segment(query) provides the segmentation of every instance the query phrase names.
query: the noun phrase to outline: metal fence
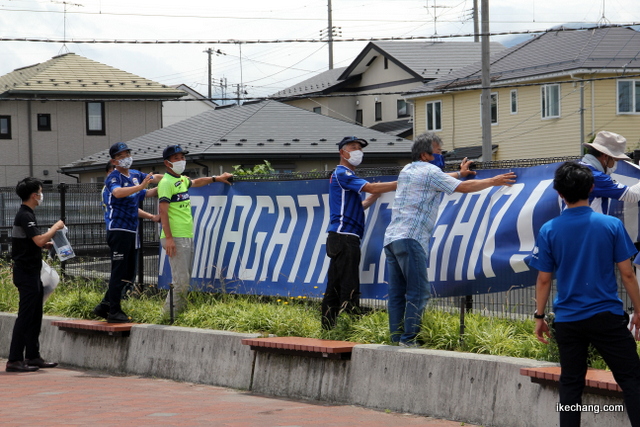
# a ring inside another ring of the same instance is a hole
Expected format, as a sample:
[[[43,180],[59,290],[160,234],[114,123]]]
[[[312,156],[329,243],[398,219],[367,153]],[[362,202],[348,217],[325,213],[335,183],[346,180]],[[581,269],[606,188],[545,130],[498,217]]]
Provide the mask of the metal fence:
[[[38,224],[42,227],[47,227],[62,218],[69,229],[68,237],[77,256],[62,264],[64,275],[107,281],[110,274],[110,254],[107,246],[101,193],[103,188],[102,184],[61,184],[56,186],[48,185],[43,188],[44,201],[37,211]],[[430,301],[430,306],[449,311],[471,310],[491,316],[511,318],[529,317],[535,309],[535,288],[517,288],[506,292],[472,295],[461,297],[435,298]],[[142,249],[139,256],[137,282],[144,286],[157,286],[159,262],[159,225],[149,221],[142,221]],[[12,223],[20,203],[13,187],[0,187],[0,255],[8,260],[10,253]],[[478,163],[475,169],[503,169],[527,167],[578,159],[576,157],[548,158]],[[273,181],[327,179],[332,171],[311,172],[252,176],[235,176],[235,181]],[[358,175],[364,177],[398,175],[402,167],[358,169]],[[143,209],[151,213],[157,213],[157,199],[149,198],[144,201]],[[377,308],[386,308],[386,301],[366,300],[362,304]],[[632,307],[624,289],[620,284],[620,293],[626,308]],[[458,170],[459,164],[448,164],[446,170]]]

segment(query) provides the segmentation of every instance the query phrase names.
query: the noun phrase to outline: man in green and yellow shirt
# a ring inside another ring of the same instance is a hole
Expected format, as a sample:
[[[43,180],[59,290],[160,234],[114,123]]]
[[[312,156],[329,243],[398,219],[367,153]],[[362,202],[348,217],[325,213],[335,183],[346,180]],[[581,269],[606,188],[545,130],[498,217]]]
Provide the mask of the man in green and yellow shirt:
[[[193,219],[190,198],[188,191],[190,187],[199,187],[216,182],[230,184],[233,174],[225,173],[219,176],[197,178],[192,180],[188,177],[181,175],[186,168],[186,152],[178,145],[170,145],[164,149],[163,154],[164,163],[167,172],[158,185],[159,211],[162,226],[161,243],[168,257],[171,270],[174,293],[174,304],[175,312],[179,312],[184,309],[186,302],[186,294],[189,290],[193,255]],[[170,298],[168,295],[164,307],[165,314],[170,312]]]

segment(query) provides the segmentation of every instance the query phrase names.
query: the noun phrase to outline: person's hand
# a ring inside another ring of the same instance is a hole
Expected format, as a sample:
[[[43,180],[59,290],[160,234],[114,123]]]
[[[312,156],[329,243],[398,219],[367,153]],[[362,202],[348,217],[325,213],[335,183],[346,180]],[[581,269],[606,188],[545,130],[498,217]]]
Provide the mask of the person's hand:
[[[48,250],[52,248],[53,247],[53,243],[54,242],[50,241],[44,244],[43,248]]]
[[[516,176],[514,172],[509,172],[509,173],[498,175],[492,178],[494,182],[493,186],[504,186],[502,185],[510,186],[514,183],[516,182]]]
[[[462,162],[460,166],[460,176],[462,177],[466,177],[470,175],[476,175],[476,172],[470,169],[470,166],[475,162],[469,160],[465,157]]]
[[[65,226],[64,222],[61,220],[60,220],[56,222],[51,228],[57,231],[58,230],[62,230]]]
[[[548,344],[548,338],[550,337],[550,333],[549,328],[547,322],[543,319],[535,319],[536,323],[535,330],[534,330],[537,340],[545,344]]]
[[[177,251],[175,243],[173,238],[171,237],[167,237],[164,244],[164,248],[166,252],[167,256],[172,257],[176,255]]]
[[[159,214],[155,214],[157,215],[151,215],[153,216],[149,219],[152,221],[158,223],[161,221],[161,218]]]
[[[145,189],[153,180],[153,176],[152,174],[148,174],[144,179],[140,185],[141,187],[141,189]]]
[[[635,311],[631,318],[631,321],[629,327],[630,331],[632,331],[633,336],[636,341],[640,341],[640,313],[636,312]]]
[[[222,174],[217,176],[216,177],[216,182],[221,182],[231,185],[231,182],[229,182],[233,179],[233,175],[230,173],[226,172]]]

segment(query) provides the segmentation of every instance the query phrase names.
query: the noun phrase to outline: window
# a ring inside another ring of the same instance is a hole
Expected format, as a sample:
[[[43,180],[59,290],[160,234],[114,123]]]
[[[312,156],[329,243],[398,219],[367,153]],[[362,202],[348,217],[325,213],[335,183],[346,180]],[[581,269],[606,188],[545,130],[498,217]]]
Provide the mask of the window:
[[[510,91],[510,110],[511,114],[517,114],[518,112],[518,98],[517,89],[515,89]]]
[[[86,113],[87,135],[106,135],[105,127],[104,102],[86,102]]]
[[[441,101],[436,101],[432,102],[426,102],[426,129],[429,131],[438,131],[442,130],[441,120],[442,112],[442,105]]]
[[[375,105],[375,121],[381,121],[382,119],[382,103],[380,102],[376,102]]]
[[[313,110],[314,113],[321,114],[321,107],[314,107]]]
[[[560,117],[560,86],[556,84],[552,85],[546,85],[541,87],[542,109],[542,118],[556,118]]]
[[[388,58],[386,57],[384,57],[384,69],[388,69]]]
[[[51,131],[51,115],[49,114],[37,114],[37,130],[40,131]]]
[[[356,115],[355,120],[356,124],[361,125],[362,125],[363,121],[363,110],[361,109],[357,109],[356,111]]]
[[[11,131],[11,116],[0,116],[0,139],[10,139],[12,138]]]
[[[618,113],[640,113],[640,80],[623,80],[617,82],[618,100]]]
[[[398,118],[409,117],[410,115],[409,104],[404,100],[398,99],[397,102],[397,116]]]
[[[493,125],[498,123],[498,94],[496,93],[491,93],[490,96],[490,106],[491,124]],[[480,120],[481,120],[480,124],[482,125],[482,101],[480,103]],[[482,100],[482,96],[479,98]]]

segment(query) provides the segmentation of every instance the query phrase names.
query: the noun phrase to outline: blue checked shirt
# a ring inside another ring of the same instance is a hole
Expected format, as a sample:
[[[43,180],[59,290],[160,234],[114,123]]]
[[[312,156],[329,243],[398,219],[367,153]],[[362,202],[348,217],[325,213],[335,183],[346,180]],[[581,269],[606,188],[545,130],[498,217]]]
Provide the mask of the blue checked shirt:
[[[442,172],[438,167],[426,162],[416,161],[405,166],[398,176],[398,183],[392,213],[391,221],[385,233],[384,246],[401,239],[413,239],[419,242],[428,256],[429,253],[429,243],[436,220],[442,193],[452,194],[460,183],[462,182]]]
[[[133,232],[137,232],[138,226],[138,211],[139,203],[145,196],[147,190],[143,190],[123,198],[115,198],[112,193],[114,189],[122,187],[128,187],[138,185],[143,181],[147,174],[131,169],[129,171],[129,178],[115,169],[105,178],[105,186],[103,193],[104,216],[107,230],[113,230]]]

